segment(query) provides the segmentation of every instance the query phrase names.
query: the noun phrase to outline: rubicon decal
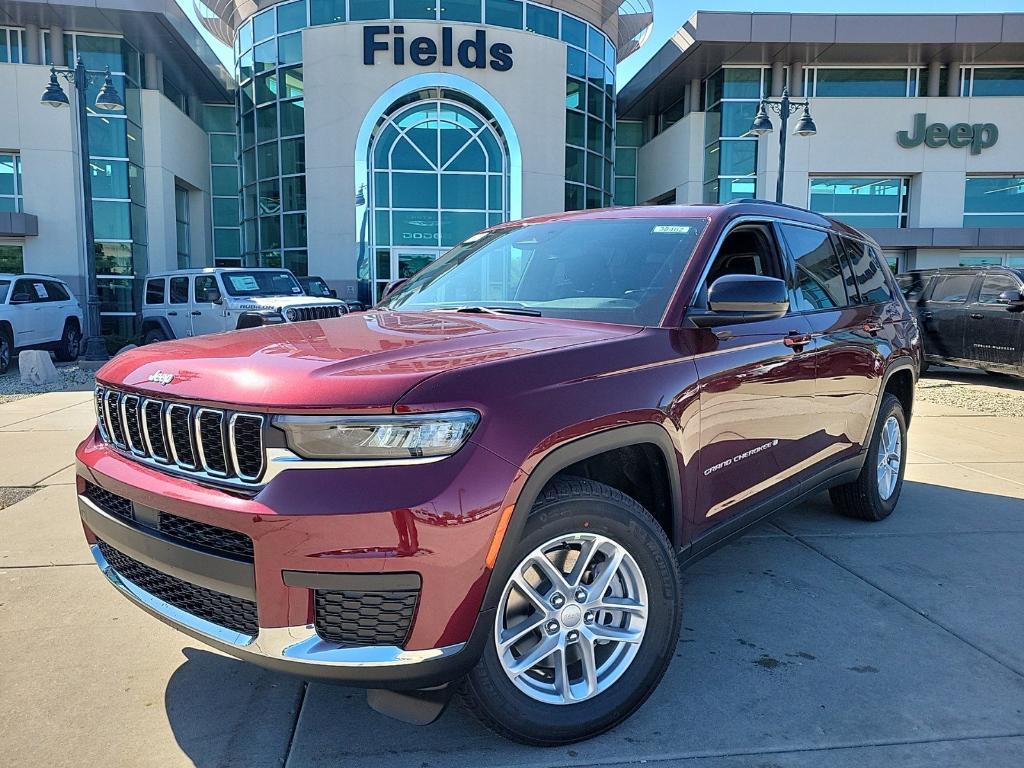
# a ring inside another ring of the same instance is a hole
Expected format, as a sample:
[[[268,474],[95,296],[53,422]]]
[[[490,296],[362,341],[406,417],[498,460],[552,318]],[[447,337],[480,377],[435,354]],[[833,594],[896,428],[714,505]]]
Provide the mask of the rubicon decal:
[[[767,450],[774,448],[779,444],[778,438],[744,452],[710,467],[703,472],[704,476],[708,476],[719,470],[730,466],[743,460]]]
[[[473,36],[456,43],[454,29],[446,26],[441,29],[441,39],[440,44],[430,37],[420,36],[406,42],[404,25],[368,25],[363,29],[363,53],[364,65],[372,66],[377,63],[377,54],[390,51],[393,64],[401,67],[408,62],[418,66],[432,66],[439,62],[444,67],[453,67],[457,63],[466,69],[491,69],[502,72],[511,70],[513,66],[512,47],[508,43],[496,42],[488,46],[487,31],[478,29]]]

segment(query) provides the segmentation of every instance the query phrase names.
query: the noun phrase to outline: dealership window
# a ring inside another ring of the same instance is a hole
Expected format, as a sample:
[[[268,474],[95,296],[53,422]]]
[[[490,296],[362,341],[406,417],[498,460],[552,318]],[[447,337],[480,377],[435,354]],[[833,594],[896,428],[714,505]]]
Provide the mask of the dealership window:
[[[715,203],[756,196],[757,138],[748,133],[760,102],[771,90],[771,69],[761,67],[728,67],[719,70],[705,82],[705,112],[704,188],[703,193],[704,202]]]
[[[966,96],[1024,96],[1024,67],[973,66],[964,68],[961,75],[961,95]]]
[[[998,176],[970,176],[966,178],[963,223],[965,227],[1024,227],[1024,175],[1000,175]]]
[[[918,69],[914,67],[882,68],[824,67],[812,67],[805,70],[805,93],[810,96],[819,97],[904,97],[917,95],[917,83]]]
[[[642,123],[633,121],[617,121],[616,126],[615,171],[615,181],[614,206],[631,206],[637,204],[637,174],[638,152],[643,139],[643,130]]]
[[[1003,260],[1002,256],[998,255],[991,255],[987,256],[961,256],[958,261],[959,266],[966,267],[995,266],[1001,265]]]
[[[809,208],[813,211],[842,220],[856,227],[873,228],[906,228],[908,219],[910,179],[905,177],[822,177],[809,179]]]
[[[16,28],[0,27],[0,63],[23,63],[23,55],[24,47],[23,40],[23,30]]]
[[[5,154],[0,153],[0,212],[23,212],[23,206],[21,176],[21,160],[18,154],[9,153]]]
[[[201,122],[210,139],[211,187],[211,200],[213,231],[214,265],[220,267],[243,266],[241,243],[238,150],[234,110],[231,105],[203,104]]]
[[[176,233],[177,265],[179,269],[185,269],[191,267],[191,236],[189,218],[189,192],[185,187],[175,186],[175,211]]]
[[[19,244],[6,244],[0,243],[0,273],[12,273],[16,274],[24,272],[24,266],[23,247]]]

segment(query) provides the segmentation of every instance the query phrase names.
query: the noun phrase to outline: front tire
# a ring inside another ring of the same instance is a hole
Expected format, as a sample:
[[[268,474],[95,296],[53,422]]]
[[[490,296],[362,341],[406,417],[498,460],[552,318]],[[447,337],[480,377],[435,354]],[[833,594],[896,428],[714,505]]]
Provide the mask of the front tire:
[[[153,328],[146,332],[143,341],[143,345],[148,345],[168,340],[166,335],[160,328]]]
[[[55,357],[60,362],[74,362],[80,357],[82,335],[76,323],[72,322],[66,322],[62,336],[55,350]]]
[[[901,492],[906,465],[907,445],[906,420],[902,404],[893,394],[886,393],[883,398],[865,463],[857,479],[850,483],[831,488],[830,495],[834,508],[845,516],[870,521],[880,521],[889,516],[895,507]]]
[[[675,555],[663,529],[639,503],[611,487],[581,477],[552,481],[533,508],[514,554],[512,573],[495,574],[504,584],[494,626],[481,659],[463,685],[462,694],[467,707],[487,726],[504,737],[531,745],[554,746],[593,737],[617,725],[639,708],[660,681],[674,653],[681,617],[681,589]]]

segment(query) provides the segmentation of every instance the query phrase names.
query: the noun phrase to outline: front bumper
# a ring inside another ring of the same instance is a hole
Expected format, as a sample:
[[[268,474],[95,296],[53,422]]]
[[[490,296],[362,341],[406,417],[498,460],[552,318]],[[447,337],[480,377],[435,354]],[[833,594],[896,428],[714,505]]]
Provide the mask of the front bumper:
[[[518,469],[474,445],[445,461],[430,465],[397,469],[290,470],[281,474],[255,497],[243,497],[160,472],[128,459],[92,438],[79,448],[79,504],[87,539],[100,570],[119,592],[149,613],[185,633],[238,658],[305,677],[326,678],[360,686],[405,689],[428,687],[457,679],[475,664],[493,618],[480,608],[487,581],[486,556],[497,522],[500,497],[488,503],[468,490],[486,476],[497,481],[490,488],[507,489]],[[317,588],[344,588],[346,584],[384,583],[415,574],[420,593],[408,635],[400,644],[344,644],[323,639],[315,622]],[[163,514],[247,535],[253,542],[249,562],[180,542],[147,526],[108,513],[85,494],[90,485],[121,497],[143,515]],[[130,580],[101,552],[101,545],[139,565],[194,588],[255,605],[259,621],[243,631],[185,610],[163,591],[146,589],[146,580]],[[383,509],[369,501],[375,496],[386,502]]]

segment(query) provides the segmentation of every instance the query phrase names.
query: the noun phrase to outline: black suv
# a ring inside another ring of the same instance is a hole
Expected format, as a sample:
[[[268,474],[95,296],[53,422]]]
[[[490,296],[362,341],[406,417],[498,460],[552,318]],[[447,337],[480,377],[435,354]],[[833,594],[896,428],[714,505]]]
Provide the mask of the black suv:
[[[979,368],[994,373],[1005,373],[1024,376],[1024,270],[999,266],[926,269],[908,272],[899,276],[898,281],[908,302],[916,310],[922,335],[926,363],[942,363]]]

